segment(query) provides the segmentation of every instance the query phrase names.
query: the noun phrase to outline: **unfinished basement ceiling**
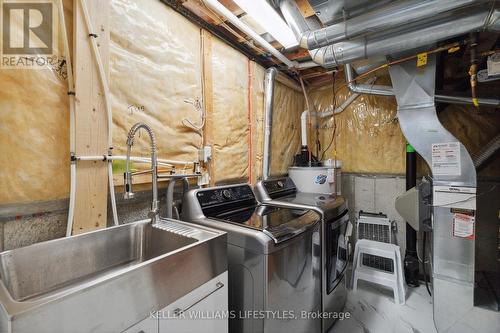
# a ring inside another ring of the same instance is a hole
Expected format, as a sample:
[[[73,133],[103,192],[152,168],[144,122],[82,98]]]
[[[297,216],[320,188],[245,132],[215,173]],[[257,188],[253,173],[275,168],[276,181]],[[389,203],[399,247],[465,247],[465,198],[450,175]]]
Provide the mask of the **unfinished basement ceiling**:
[[[208,7],[202,0],[163,0],[161,1],[170,6],[191,20],[217,35],[236,48],[265,67],[276,66],[293,77],[297,74],[297,70],[290,70],[255,42],[246,34]],[[246,24],[259,34],[274,47],[283,54],[291,61],[303,62],[311,60],[308,51],[297,47],[289,49],[286,49],[268,33],[232,0],[219,0],[220,3]],[[305,68],[299,70],[301,76],[308,84],[324,78],[325,73],[329,73],[329,71],[321,67],[317,66],[312,68]],[[307,0],[298,0],[297,3],[304,17],[313,20],[313,25],[322,26],[320,19],[316,15],[316,11]]]
[[[298,81],[298,75],[302,78],[305,84],[311,87],[317,87],[331,83],[333,68],[324,68],[318,65],[301,68],[289,68],[250,37],[212,9],[202,0],[160,0],[192,21],[216,35],[230,45],[265,67],[274,66]],[[311,28],[319,28],[338,23],[366,12],[376,10],[396,1],[392,0],[303,0],[296,0],[297,6]],[[218,2],[268,42],[290,61],[312,64],[309,50],[298,47],[286,48],[272,37],[267,31],[238,5],[236,0],[218,0]],[[456,72],[451,83],[454,87],[453,91],[467,92],[468,77],[467,70],[463,64],[468,64],[470,57],[467,46],[458,52],[438,57],[438,71],[443,69],[442,61],[446,61],[452,64],[459,63],[463,65]],[[489,51],[498,47],[499,42],[497,35],[486,32],[479,34],[479,52]],[[267,0],[281,17],[281,12],[278,8],[280,0]],[[443,87],[447,85],[446,78],[449,73],[444,73]],[[365,65],[368,61],[361,61],[354,64]],[[460,37],[453,40],[464,39]],[[337,69],[343,71],[342,67]],[[460,85],[460,89],[455,88]],[[380,60],[384,60],[383,56]]]

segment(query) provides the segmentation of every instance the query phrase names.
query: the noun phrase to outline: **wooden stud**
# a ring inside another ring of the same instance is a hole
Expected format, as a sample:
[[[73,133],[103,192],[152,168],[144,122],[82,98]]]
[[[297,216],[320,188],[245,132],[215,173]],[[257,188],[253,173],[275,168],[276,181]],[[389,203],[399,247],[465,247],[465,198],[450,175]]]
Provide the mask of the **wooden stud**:
[[[208,8],[203,2],[202,0],[185,0],[182,5],[201,18],[210,24],[215,25],[219,25],[227,20]],[[245,12],[239,8],[232,0],[220,0],[220,2],[236,16],[242,15]]]
[[[216,18],[216,16],[208,10],[201,0],[188,0],[183,2],[183,6],[188,9],[193,13],[208,23],[214,25],[218,25],[220,22],[220,20]]]
[[[219,0],[220,3],[229,10],[236,16],[239,16],[245,13],[233,0]]]
[[[309,1],[305,0],[296,0],[297,6],[305,18],[315,15],[315,11],[314,10],[310,4]]]
[[[262,161],[261,157],[262,151],[262,138],[263,134],[262,125],[264,99],[263,92],[261,90],[263,75],[261,78],[257,73],[260,66],[253,61],[250,61],[250,71],[252,74],[249,81],[250,103],[250,110],[252,130],[250,134],[252,154],[251,166],[252,170],[252,178],[249,180],[251,184],[255,184],[257,180],[261,177]]]
[[[284,54],[291,60],[308,59],[310,59],[310,55],[308,50],[300,48],[300,49],[297,50],[289,53]]]
[[[74,70],[76,98],[75,117],[76,141],[76,149],[75,153],[79,156],[92,155],[106,155],[108,150],[107,134],[108,128],[106,110],[103,95],[103,91],[89,40],[89,37],[79,1],[74,0]],[[107,227],[107,207],[108,185],[107,162],[99,161],[79,161],[76,170],[76,195],[73,234],[78,234]],[[109,66],[109,1],[86,0],[91,22],[97,35],[97,40],[104,67],[107,73]]]

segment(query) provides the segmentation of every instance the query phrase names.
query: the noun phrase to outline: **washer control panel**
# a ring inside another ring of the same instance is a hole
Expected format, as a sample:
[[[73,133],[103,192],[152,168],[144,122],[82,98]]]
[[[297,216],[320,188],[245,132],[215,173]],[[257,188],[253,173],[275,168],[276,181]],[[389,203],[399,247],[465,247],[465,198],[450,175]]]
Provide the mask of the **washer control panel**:
[[[204,190],[200,191],[196,194],[199,203],[202,208],[221,205],[241,201],[248,200],[255,201],[255,197],[251,188],[249,185],[234,185],[236,186],[217,188],[211,188]]]
[[[263,185],[269,196],[270,195],[277,193],[284,192],[296,192],[296,187],[292,180],[288,177],[284,177],[284,178],[275,179],[263,181]]]

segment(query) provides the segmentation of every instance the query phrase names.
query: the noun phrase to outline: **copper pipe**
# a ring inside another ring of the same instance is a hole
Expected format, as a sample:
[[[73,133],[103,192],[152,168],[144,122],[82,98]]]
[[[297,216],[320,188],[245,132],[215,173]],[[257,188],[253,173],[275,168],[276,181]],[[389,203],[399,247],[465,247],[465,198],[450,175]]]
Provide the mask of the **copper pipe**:
[[[477,88],[476,90],[477,82],[477,70],[478,66],[477,53],[477,33],[474,32],[470,34],[470,41],[469,39],[470,47],[470,61],[471,65],[469,70],[471,90],[471,95],[473,104],[477,109],[479,106],[477,95]]]

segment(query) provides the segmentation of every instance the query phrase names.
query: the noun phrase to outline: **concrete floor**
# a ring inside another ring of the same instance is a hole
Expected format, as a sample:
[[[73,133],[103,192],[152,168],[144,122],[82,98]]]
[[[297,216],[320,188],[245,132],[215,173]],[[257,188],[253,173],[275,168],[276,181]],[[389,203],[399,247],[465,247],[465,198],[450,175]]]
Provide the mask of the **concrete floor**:
[[[431,298],[427,292],[425,286],[409,289],[407,297],[406,304],[402,306],[394,303],[392,292],[381,287],[360,281],[357,292],[349,291],[348,298],[345,311],[350,313],[350,319],[346,319],[336,322],[329,332],[330,333],[437,333],[433,322]]]

